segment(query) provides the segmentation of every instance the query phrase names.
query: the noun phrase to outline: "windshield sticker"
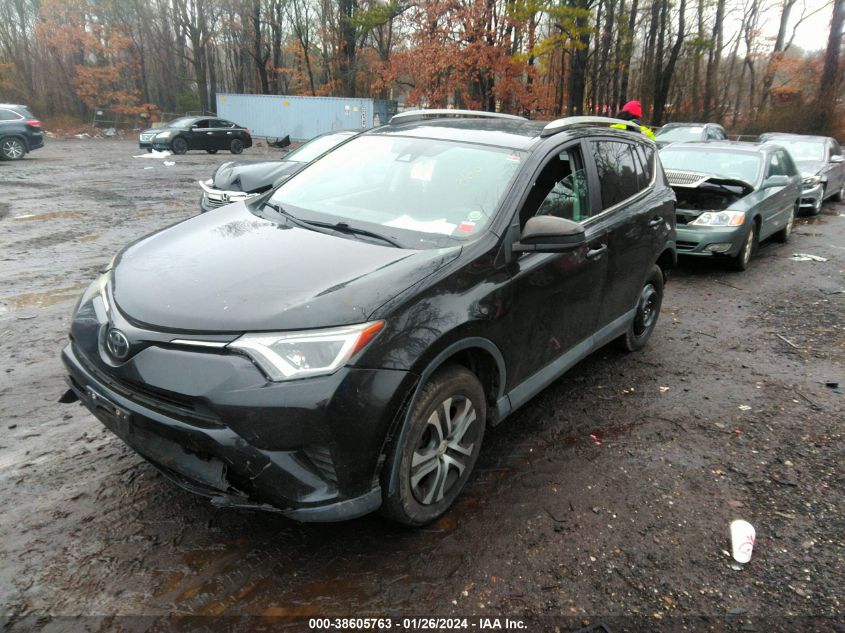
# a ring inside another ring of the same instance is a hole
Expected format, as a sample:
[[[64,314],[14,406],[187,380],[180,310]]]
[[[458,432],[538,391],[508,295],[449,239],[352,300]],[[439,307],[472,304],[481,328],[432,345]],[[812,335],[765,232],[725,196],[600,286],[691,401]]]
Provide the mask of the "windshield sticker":
[[[515,162],[520,162],[521,160],[520,156],[518,154],[512,153],[507,156],[507,160]]]
[[[454,232],[456,225],[447,221],[445,218],[431,221],[423,221],[417,220],[407,215],[403,215],[382,224],[386,226],[429,233],[434,233],[446,235],[450,235]]]
[[[431,159],[420,159],[413,164],[410,175],[410,178],[416,180],[424,182],[431,182],[435,165],[435,161]]]
[[[481,220],[484,214],[480,211],[473,211],[468,214],[467,219],[468,220],[472,222],[476,222],[479,220]]]
[[[462,233],[472,233],[475,229],[475,222],[468,221],[464,221],[459,224],[457,228],[457,232]]]

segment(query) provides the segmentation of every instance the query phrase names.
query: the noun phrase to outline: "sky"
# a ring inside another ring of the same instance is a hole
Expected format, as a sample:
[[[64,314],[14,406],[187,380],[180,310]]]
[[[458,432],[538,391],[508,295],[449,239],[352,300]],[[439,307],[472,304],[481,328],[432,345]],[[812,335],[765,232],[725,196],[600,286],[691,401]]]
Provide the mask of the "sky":
[[[805,20],[797,29],[793,45],[809,51],[826,49],[832,14],[832,0],[798,0],[790,13],[790,27],[787,33],[787,41],[793,26],[797,22],[805,8],[808,14],[818,9],[822,9]],[[779,23],[781,1],[775,0],[776,7],[766,14],[766,21],[763,27],[763,35],[775,38],[777,34]]]

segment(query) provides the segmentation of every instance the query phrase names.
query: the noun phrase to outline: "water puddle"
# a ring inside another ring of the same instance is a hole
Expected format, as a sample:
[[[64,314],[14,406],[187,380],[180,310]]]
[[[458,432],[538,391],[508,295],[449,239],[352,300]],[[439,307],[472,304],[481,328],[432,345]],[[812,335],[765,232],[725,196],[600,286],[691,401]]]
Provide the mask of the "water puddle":
[[[55,211],[41,214],[29,214],[17,216],[12,219],[22,221],[43,221],[58,218],[73,218],[82,216],[81,212],[71,211]]]
[[[43,308],[66,301],[75,300],[79,297],[80,292],[85,288],[87,284],[52,289],[45,292],[37,292],[25,293],[0,299],[0,303],[5,304],[6,309],[0,309],[0,312],[20,310],[30,308]]]

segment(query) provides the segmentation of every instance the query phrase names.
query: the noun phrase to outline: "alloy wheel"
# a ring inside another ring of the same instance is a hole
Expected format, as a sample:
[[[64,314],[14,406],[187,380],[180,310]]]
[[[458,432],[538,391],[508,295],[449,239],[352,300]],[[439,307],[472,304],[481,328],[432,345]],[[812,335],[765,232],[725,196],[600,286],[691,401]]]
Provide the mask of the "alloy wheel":
[[[652,283],[647,283],[643,288],[640,294],[634,324],[634,334],[639,337],[652,326],[657,316],[658,291]]]
[[[18,160],[24,155],[24,147],[21,141],[15,138],[10,138],[4,140],[0,149],[2,151],[3,157],[9,160]]]
[[[411,463],[410,482],[412,493],[417,502],[424,505],[434,504],[445,498],[460,479],[466,469],[471,463],[479,426],[477,422],[478,416],[470,399],[463,396],[454,396],[446,399],[431,413],[416,444]]]

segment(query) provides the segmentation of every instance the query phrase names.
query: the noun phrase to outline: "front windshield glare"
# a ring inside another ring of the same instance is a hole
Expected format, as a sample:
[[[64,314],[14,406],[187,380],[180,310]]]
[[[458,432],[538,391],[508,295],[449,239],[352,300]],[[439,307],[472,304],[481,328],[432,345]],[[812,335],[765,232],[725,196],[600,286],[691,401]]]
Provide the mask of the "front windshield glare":
[[[191,123],[195,121],[195,118],[191,117],[181,117],[183,118],[178,118],[167,123],[166,127],[173,128],[187,128]]]
[[[776,138],[769,141],[787,149],[794,161],[823,161],[825,154],[825,146],[823,142],[805,141],[792,141]]]
[[[349,138],[349,134],[338,133],[320,136],[311,140],[289,153],[284,159],[288,161],[307,163]]]
[[[674,142],[685,141],[692,141],[701,140],[704,128],[700,126],[683,126],[673,128],[663,129],[656,135],[656,139],[663,141],[670,141]]]
[[[694,150],[674,149],[670,146],[660,152],[660,160],[665,169],[669,169],[716,175],[721,177],[738,179],[753,185],[757,180],[761,164],[761,159],[759,155],[753,153],[720,151],[716,150]]]
[[[366,223],[397,229],[464,239],[479,234],[490,221],[502,196],[522,159],[522,153],[511,150],[441,140],[374,135],[355,138],[327,154],[287,181],[272,197],[272,201],[304,219],[347,223],[351,225]]]

